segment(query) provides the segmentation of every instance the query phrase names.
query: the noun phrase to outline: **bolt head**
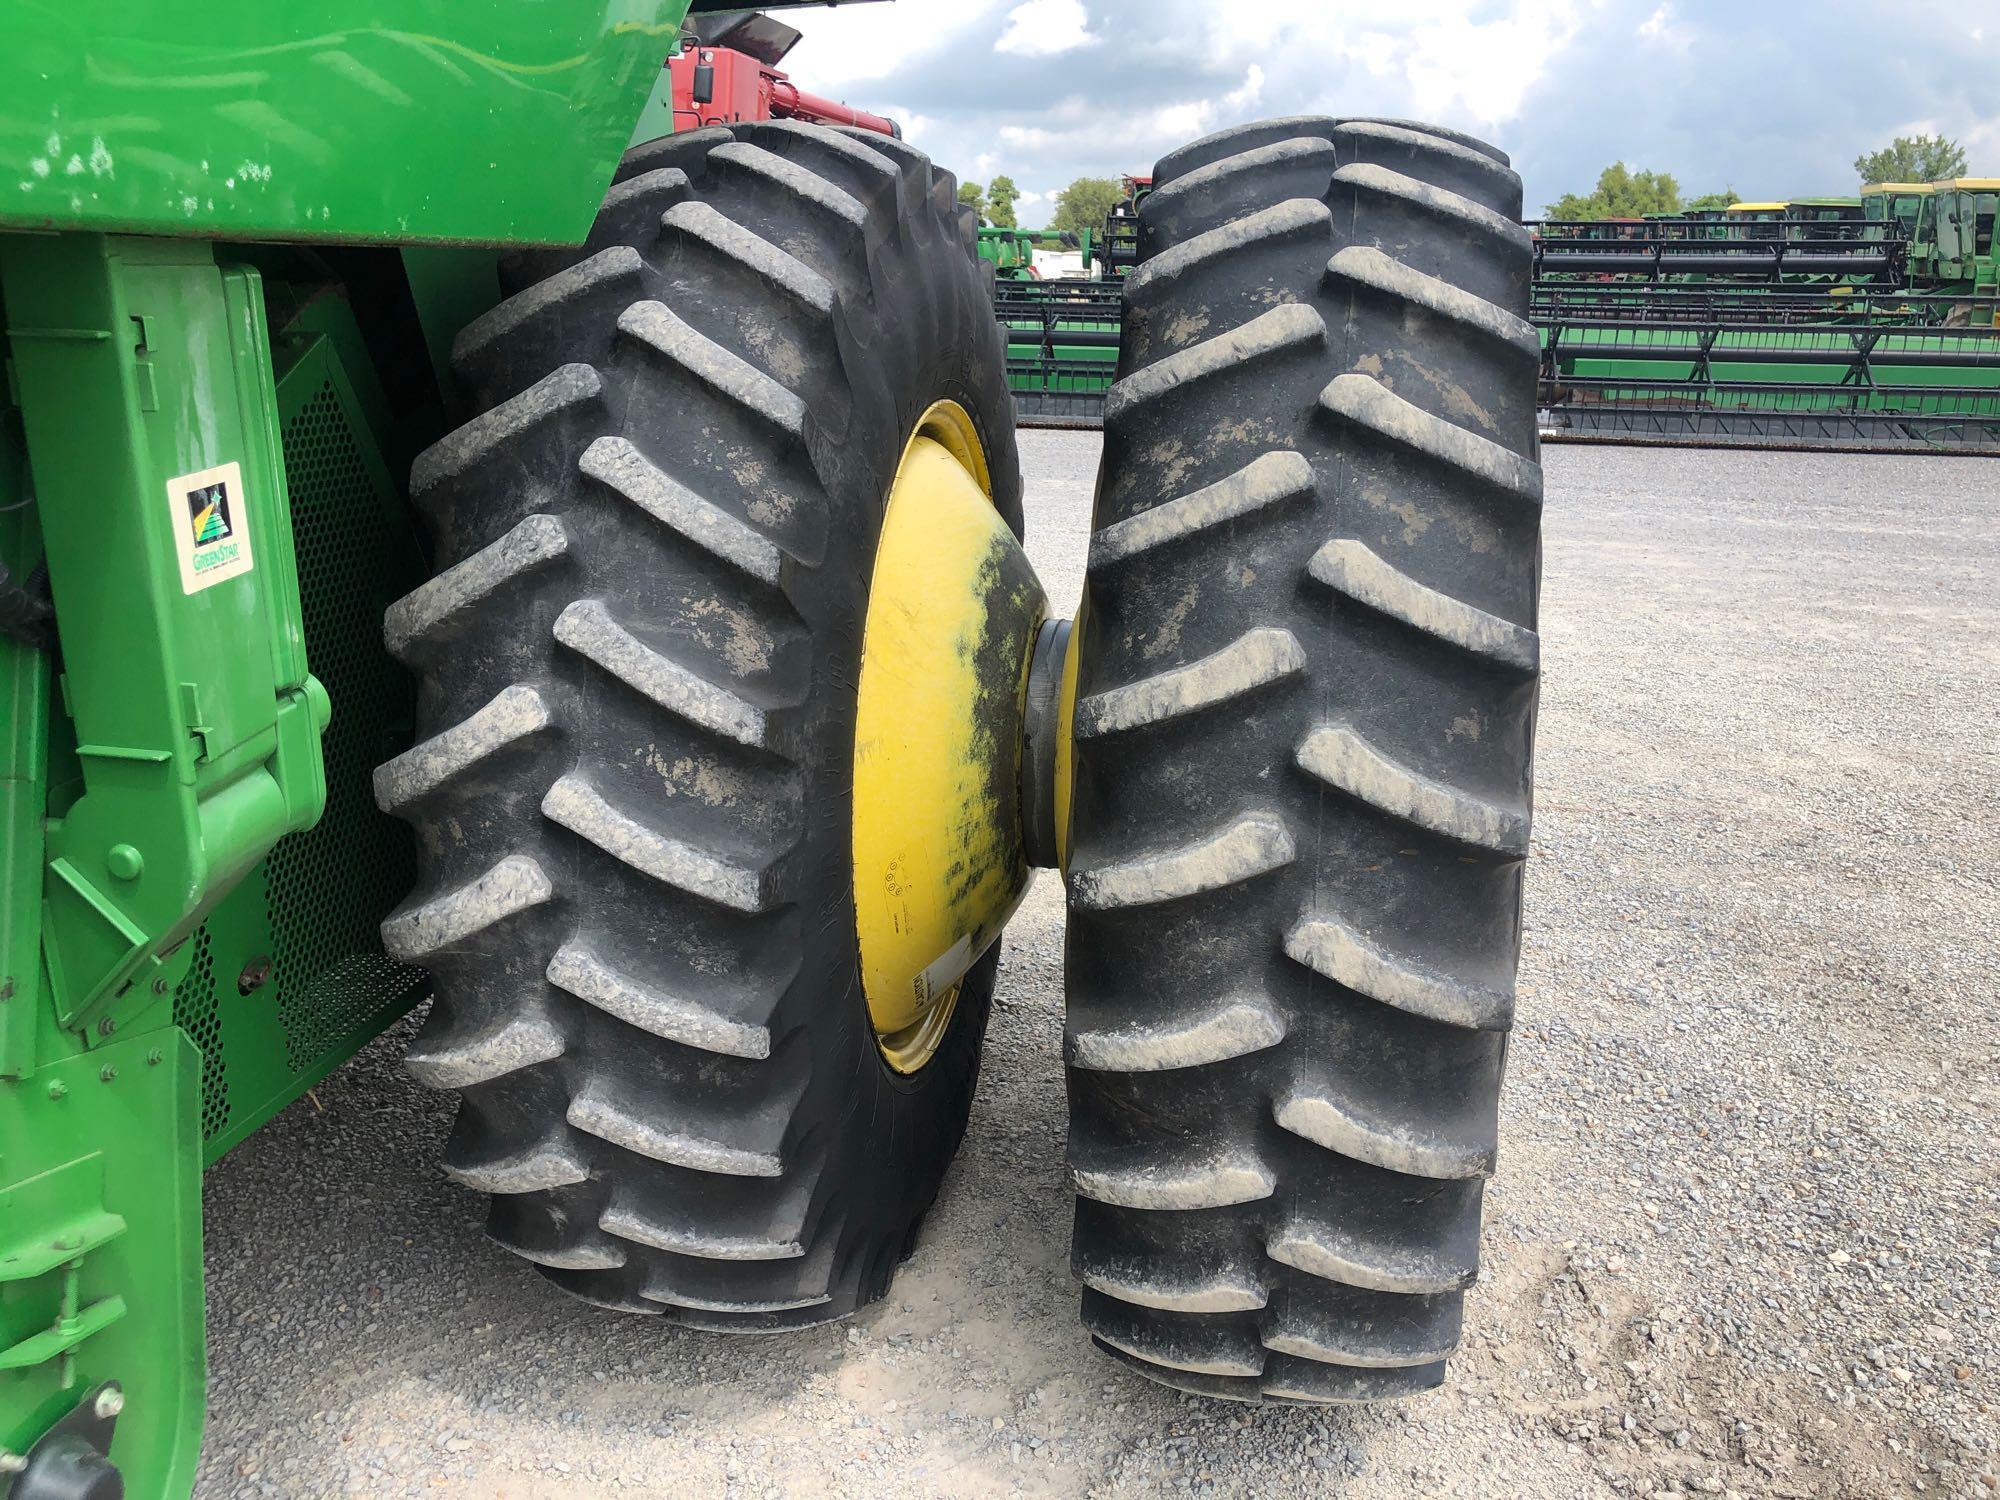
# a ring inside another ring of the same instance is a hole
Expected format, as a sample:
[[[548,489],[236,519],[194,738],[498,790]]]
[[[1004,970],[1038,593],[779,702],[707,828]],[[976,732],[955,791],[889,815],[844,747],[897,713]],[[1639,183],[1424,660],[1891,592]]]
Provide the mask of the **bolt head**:
[[[99,1392],[95,1400],[93,1409],[98,1419],[107,1420],[116,1417],[124,1410],[125,1400],[122,1390],[114,1386],[110,1386]]]
[[[108,1083],[114,1081],[117,1076],[117,1068],[113,1065],[106,1064],[100,1071],[100,1077],[102,1081]]]
[[[68,1091],[66,1084],[60,1080],[50,1082],[48,1089],[48,1095],[53,1100],[59,1100],[65,1097]]]

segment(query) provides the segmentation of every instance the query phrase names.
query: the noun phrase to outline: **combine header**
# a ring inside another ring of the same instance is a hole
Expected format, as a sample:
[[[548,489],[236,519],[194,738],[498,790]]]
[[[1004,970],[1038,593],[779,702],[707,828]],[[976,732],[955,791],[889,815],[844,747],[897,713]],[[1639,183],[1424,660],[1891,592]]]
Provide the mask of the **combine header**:
[[[1104,397],[1114,377],[1122,330],[1121,280],[1138,258],[1138,207],[1153,186],[1151,176],[1125,176],[1124,197],[1111,208],[1102,231],[1086,231],[1074,237],[1089,275],[1085,278],[1003,281],[996,287],[996,311],[1008,335],[1008,374],[1016,405],[1017,420],[1027,426],[1092,428],[1100,425]]]
[[[1532,222],[1531,311],[1542,348],[1541,407],[1544,436],[1551,439],[1822,448],[2000,450],[2000,284],[1996,284],[1994,222],[2000,179],[1955,179],[1931,184],[1874,183],[1853,198],[1805,197],[1672,217]],[[1003,286],[997,302],[1009,335],[1009,373],[1020,419],[1030,425],[1095,425],[1121,328],[1119,216],[1129,220],[1146,185],[1135,182],[1107,227],[1093,280]]]
[[[1718,443],[1815,448],[2000,448],[2000,304],[1994,283],[1993,204],[2000,181],[1963,179],[1928,185],[1874,184],[1855,200],[1820,198],[1732,206],[1721,219],[1652,219],[1605,235],[1602,225],[1547,221],[1536,224],[1531,313],[1541,335],[1544,436],[1596,441]]]

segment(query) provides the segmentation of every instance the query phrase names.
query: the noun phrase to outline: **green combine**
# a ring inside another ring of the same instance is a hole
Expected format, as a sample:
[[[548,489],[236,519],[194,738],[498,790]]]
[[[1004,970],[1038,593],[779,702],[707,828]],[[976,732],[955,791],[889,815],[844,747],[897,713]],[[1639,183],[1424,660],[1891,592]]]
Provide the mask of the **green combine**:
[[[890,131],[759,116],[671,133],[676,55],[692,100],[716,103],[710,0],[468,7],[431,0],[34,4],[12,8],[0,86],[0,672],[0,1486],[4,1500],[149,1500],[188,1492],[203,1424],[202,1173],[396,1019],[427,1003],[406,1067],[458,1103],[439,1169],[485,1200],[489,1235],[579,1302],[702,1330],[777,1333],[843,1317],[887,1293],[965,1132],[1005,924],[1038,866],[1067,881],[1069,1146],[1083,1328],[1123,1368],[1202,1396],[1292,1403],[1386,1399],[1439,1384],[1477,1273],[1482,1188],[1493,1167],[1530,821],[1541,483],[1520,180],[1494,148],[1429,126],[1311,117],[1233,127],[1169,154],[1106,256],[1121,277],[1112,338],[1093,345],[1107,434],[1084,603],[1057,618],[1026,561],[1007,349],[956,180]]]

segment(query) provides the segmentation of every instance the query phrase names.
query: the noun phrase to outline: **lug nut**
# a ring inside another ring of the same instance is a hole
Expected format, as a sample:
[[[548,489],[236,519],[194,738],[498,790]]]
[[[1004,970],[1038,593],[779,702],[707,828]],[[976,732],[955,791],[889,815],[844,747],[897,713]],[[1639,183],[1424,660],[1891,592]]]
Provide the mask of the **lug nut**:
[[[93,1408],[96,1416],[102,1420],[108,1420],[119,1415],[124,1408],[125,1400],[121,1389],[115,1386],[108,1386],[97,1395]]]

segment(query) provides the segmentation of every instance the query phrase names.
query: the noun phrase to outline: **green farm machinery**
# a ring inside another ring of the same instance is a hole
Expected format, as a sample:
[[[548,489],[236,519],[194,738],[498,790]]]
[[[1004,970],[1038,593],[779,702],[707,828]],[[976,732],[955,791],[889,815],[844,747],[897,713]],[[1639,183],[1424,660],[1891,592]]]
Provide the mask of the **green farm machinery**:
[[[1021,280],[984,265],[956,184],[879,117],[803,94],[776,70],[788,29],[705,0],[470,6],[415,0],[112,4],[15,4],[0,73],[0,768],[0,1498],[150,1500],[190,1489],[204,1413],[202,1174],[386,1027],[425,1004],[405,1066],[458,1105],[441,1169],[485,1198],[489,1235],[580,1301],[696,1329],[777,1333],[843,1317],[888,1291],[965,1131],[1005,925],[1037,866],[1065,876],[1073,1264],[1089,1337],[1125,1367],[1190,1392],[1241,1401],[1369,1401],[1438,1385],[1477,1271],[1481,1193],[1493,1163],[1530,819],[1541,483],[1520,180],[1491,146],[1411,123],[1304,117],[1233,127],[1168,155],[1101,250],[1120,297],[1089,293],[1032,342],[1087,351],[1107,432],[1084,603],[1056,619],[1024,556],[1006,317]]]
[[[1732,206],[1718,219],[1654,219],[1610,240],[1574,223],[1537,223],[1533,319],[1542,333],[1544,436],[1624,442],[1736,442],[1785,447],[2000,450],[2000,288],[1994,284],[1994,180],[1962,179],[1927,185],[1873,184],[1855,199],[1816,198]]]
[[[1116,284],[1099,278],[1043,277],[1034,264],[1037,242],[1052,242],[1079,253],[1085,267],[1093,266],[1103,240],[1092,232],[1054,236],[988,226],[979,229],[979,254],[990,268],[995,312],[1007,339],[1007,370],[1018,422],[1023,426],[1094,427],[1100,425],[1103,396],[1115,373],[1122,317]]]
[[[1033,258],[1036,237],[1030,232],[995,226],[982,225],[978,228],[977,251],[979,258],[993,267],[997,281],[1033,280],[1036,276]]]
[[[1008,338],[1008,373],[1019,421],[1028,426],[1089,428],[1101,425],[1102,403],[1116,372],[1122,322],[1121,285],[1137,258],[1139,207],[1153,185],[1149,176],[1126,176],[1122,197],[1112,206],[1101,229],[1085,229],[1072,236],[1086,274],[1078,279],[1023,278],[996,288],[996,312]]]
[[[1543,436],[1555,440],[1975,451],[2000,449],[2000,295],[1994,246],[1995,179],[1956,179],[1932,184],[1873,184],[1856,196],[1746,202],[1688,215],[1584,221],[1529,221],[1534,243],[1532,315],[1541,339]],[[1010,333],[1010,377],[1023,423],[1092,426],[1100,410],[1121,323],[1117,269],[1108,259],[1090,281],[1017,287],[1002,296],[1000,314]]]

